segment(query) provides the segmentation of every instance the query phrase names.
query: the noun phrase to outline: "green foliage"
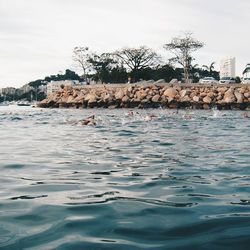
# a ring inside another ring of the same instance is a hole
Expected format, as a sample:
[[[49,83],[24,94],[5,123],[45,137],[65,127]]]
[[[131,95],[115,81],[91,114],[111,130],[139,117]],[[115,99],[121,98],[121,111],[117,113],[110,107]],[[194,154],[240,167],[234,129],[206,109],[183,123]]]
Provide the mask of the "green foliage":
[[[183,72],[183,70],[179,68],[176,68],[176,69],[170,65],[166,64],[167,65],[159,66],[152,68],[148,67],[136,72],[137,73],[136,77],[137,79],[146,80],[154,80],[156,81],[160,79],[164,79],[166,82],[170,82],[171,80],[175,78],[176,79],[181,80]]]
[[[235,79],[236,83],[241,83],[241,78],[238,76],[236,76]]]
[[[43,79],[36,80],[29,83],[30,86],[36,88],[37,88],[42,85],[46,84],[47,82],[54,81],[74,80],[81,80],[81,77],[73,71],[66,69],[64,74],[60,74],[48,76]]]
[[[113,83],[126,83],[128,80],[128,74],[125,68],[123,67],[117,66],[111,70],[110,75],[110,81],[108,82]]]
[[[42,85],[46,85],[47,83],[48,82],[53,80],[54,81],[73,80],[77,80],[81,81],[82,80],[79,75],[75,73],[75,72],[68,69],[67,69],[64,74],[59,74],[45,77],[44,79],[40,79],[30,82],[29,85],[34,88],[34,89],[22,94],[21,95],[17,88],[16,93],[13,95],[7,95],[3,97],[2,95],[0,98],[0,102],[5,101],[11,101],[22,100],[24,99],[29,101],[33,101],[35,100],[40,101],[46,98],[46,93],[42,92],[39,92],[38,88]]]
[[[107,83],[110,82],[111,78],[110,73],[111,75],[112,65],[116,63],[115,62],[108,53],[104,53],[100,55],[96,54],[94,54],[90,57],[88,61],[92,66],[92,68],[95,72],[94,76],[93,74],[93,78],[95,81],[99,81],[103,83]]]
[[[243,72],[243,75],[249,73],[250,71],[250,63],[248,63],[245,68]]]

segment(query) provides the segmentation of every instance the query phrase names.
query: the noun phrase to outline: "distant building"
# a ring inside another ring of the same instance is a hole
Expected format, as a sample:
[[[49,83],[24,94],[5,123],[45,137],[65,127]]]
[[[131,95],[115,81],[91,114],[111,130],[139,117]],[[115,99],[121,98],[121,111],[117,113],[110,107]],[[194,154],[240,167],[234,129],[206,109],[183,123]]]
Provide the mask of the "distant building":
[[[0,92],[0,93],[2,96],[11,95],[15,95],[16,93],[16,89],[12,87],[5,87],[7,88],[2,88]]]
[[[28,84],[26,84],[24,85],[20,88],[20,91],[24,94],[30,92],[32,90],[33,90],[35,89]]]
[[[220,67],[220,75],[221,79],[223,77],[235,77],[235,66],[236,62],[235,57],[231,58],[228,58],[221,60]]]
[[[66,80],[64,81],[52,81],[47,84],[47,96],[51,94],[60,90],[61,86],[72,86],[79,85],[79,81],[73,80]]]

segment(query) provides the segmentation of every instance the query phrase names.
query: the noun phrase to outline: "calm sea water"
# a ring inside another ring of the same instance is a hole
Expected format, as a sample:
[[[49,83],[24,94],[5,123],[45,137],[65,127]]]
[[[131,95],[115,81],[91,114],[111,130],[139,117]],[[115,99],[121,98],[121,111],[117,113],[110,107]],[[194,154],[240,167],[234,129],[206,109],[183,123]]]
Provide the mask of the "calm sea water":
[[[125,115],[129,110],[44,110],[20,107],[0,107],[0,249],[145,249],[249,249],[250,243],[250,118],[244,118],[241,111],[181,111],[177,113],[173,110],[137,110],[138,114],[132,117]],[[96,114],[97,126],[82,126],[74,122],[92,114]],[[158,116],[151,121],[144,121],[148,113]]]

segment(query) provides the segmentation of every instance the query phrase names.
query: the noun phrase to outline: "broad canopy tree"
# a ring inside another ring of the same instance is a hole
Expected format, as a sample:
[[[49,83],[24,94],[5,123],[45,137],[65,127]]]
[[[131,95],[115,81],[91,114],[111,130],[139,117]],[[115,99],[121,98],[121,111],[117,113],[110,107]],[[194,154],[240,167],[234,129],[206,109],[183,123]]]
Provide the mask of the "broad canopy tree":
[[[183,67],[184,73],[184,78],[186,83],[190,82],[189,81],[189,73],[191,66],[191,64],[194,59],[191,54],[204,46],[204,43],[194,38],[193,38],[191,33],[185,33],[184,36],[180,37],[176,37],[171,40],[171,42],[164,45],[164,48],[169,51],[175,55],[174,57],[170,59],[170,62],[178,63],[179,64]]]
[[[149,48],[145,46],[142,46],[138,48],[124,48],[115,52],[114,51],[114,55],[118,61],[130,71],[131,76],[135,81],[139,80],[138,78],[138,74],[140,70],[157,65],[160,61],[160,56],[150,48]]]

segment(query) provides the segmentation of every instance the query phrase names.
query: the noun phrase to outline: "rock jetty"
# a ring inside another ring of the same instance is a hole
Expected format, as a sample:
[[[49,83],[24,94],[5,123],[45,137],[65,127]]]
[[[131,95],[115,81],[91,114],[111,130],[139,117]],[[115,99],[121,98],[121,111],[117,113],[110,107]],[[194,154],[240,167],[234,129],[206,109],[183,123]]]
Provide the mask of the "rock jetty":
[[[224,85],[178,84],[156,83],[146,84],[119,84],[93,85],[73,87],[65,87],[59,91],[52,94],[38,104],[39,107],[48,108],[156,108],[160,107],[165,108],[179,108],[202,109],[218,108],[219,109],[231,109],[250,110],[250,85],[234,84],[236,85]]]

